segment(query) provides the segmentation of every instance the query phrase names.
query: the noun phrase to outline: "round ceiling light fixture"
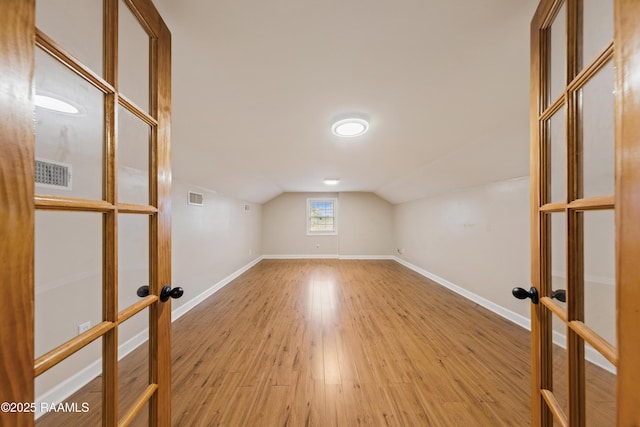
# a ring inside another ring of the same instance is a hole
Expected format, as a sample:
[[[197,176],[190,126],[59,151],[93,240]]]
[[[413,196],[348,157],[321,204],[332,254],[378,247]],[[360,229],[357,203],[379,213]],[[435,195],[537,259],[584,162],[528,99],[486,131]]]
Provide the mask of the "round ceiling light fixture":
[[[79,112],[78,108],[65,101],[54,97],[35,94],[35,105],[38,107],[58,112],[70,114],[78,114]]]
[[[367,120],[360,118],[351,117],[336,121],[332,126],[332,132],[336,135],[342,137],[354,137],[359,136],[367,132],[369,128],[369,124]]]

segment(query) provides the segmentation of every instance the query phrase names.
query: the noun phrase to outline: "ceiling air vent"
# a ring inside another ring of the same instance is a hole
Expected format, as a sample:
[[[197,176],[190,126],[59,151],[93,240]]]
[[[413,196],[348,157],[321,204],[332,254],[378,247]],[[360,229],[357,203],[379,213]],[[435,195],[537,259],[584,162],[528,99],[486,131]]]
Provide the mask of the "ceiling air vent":
[[[190,205],[203,206],[204,195],[203,194],[189,191],[188,194],[188,204]]]
[[[72,180],[71,165],[50,160],[36,159],[35,162],[35,182],[37,186],[57,189],[72,190]]]

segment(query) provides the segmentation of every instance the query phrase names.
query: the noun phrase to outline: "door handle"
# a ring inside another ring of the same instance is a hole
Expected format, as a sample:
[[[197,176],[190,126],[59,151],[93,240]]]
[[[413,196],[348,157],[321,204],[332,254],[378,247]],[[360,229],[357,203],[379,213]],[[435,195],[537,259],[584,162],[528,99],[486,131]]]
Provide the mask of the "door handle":
[[[161,289],[160,299],[162,302],[166,302],[170,298],[176,299],[181,297],[182,296],[184,292],[182,288],[180,287],[176,287],[172,289],[170,286],[166,285]]]
[[[170,297],[175,299],[179,298],[183,295],[184,291],[181,287],[172,288],[166,285],[161,289],[160,300],[165,303]],[[145,297],[149,295],[149,285],[145,285],[138,288],[136,293],[140,298]]]
[[[553,291],[551,295],[551,298],[554,299],[554,298],[561,302],[566,303],[566,291],[563,289],[558,289],[560,290]]]
[[[519,299],[523,299],[530,298],[534,304],[538,304],[539,300],[537,289],[535,287],[531,287],[528,291],[525,289],[518,287],[512,289],[512,294],[515,298]]]

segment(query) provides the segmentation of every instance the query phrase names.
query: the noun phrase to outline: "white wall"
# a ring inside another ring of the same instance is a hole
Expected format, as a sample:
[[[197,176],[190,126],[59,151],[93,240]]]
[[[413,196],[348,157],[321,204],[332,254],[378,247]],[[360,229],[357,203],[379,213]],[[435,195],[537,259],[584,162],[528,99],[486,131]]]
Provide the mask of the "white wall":
[[[515,285],[528,288],[530,281],[529,213],[529,178],[520,178],[456,192],[440,196],[396,205],[394,209],[396,248],[404,252],[398,257],[410,263],[523,316],[529,317],[529,305],[513,298],[510,291]]]
[[[173,310],[186,304],[193,298],[204,292],[223,279],[254,260],[261,255],[261,222],[262,209],[261,205],[252,204],[215,193],[211,190],[182,182],[178,180],[173,183],[172,196],[172,269],[173,285],[184,287],[185,293],[182,298],[174,301]],[[204,194],[204,206],[187,205],[187,194],[189,190]],[[249,212],[244,209],[244,204],[249,205]]]
[[[338,253],[338,235],[306,235],[307,197],[322,197],[339,198],[337,193],[302,193],[292,192],[284,193],[269,201],[263,205],[262,232],[262,250],[265,255],[324,256],[336,257]],[[338,213],[337,223],[338,233],[342,233],[341,215]],[[338,210],[340,210],[340,202],[338,198]]]
[[[396,248],[403,252],[399,258],[419,268],[528,319],[530,315],[530,303],[515,299],[511,294],[511,289],[516,286],[526,288],[530,287],[530,223],[529,178],[525,177],[459,191],[436,197],[399,204],[394,207]],[[615,227],[613,211],[585,212],[585,239],[584,243],[585,269],[585,323],[615,346]],[[566,289],[566,230],[564,214],[553,214],[552,227],[552,289]],[[563,345],[565,329],[559,320],[554,325],[556,343]],[[588,348],[589,359],[612,371],[611,366]]]
[[[393,206],[388,202],[373,193],[361,192],[344,192],[339,194],[339,234],[338,239],[340,256],[377,256],[392,255],[394,250],[393,225]]]
[[[373,193],[359,192],[331,193],[300,193],[292,192],[282,194],[263,205],[263,253],[267,255],[316,256],[320,257],[355,256],[390,256],[393,250],[393,206]],[[337,199],[337,235],[306,235],[306,204],[309,197],[331,197]]]

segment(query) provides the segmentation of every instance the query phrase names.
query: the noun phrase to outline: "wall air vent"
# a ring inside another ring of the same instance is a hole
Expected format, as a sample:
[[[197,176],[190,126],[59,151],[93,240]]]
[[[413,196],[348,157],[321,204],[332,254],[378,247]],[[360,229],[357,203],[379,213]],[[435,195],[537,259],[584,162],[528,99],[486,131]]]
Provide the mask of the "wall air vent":
[[[203,206],[204,196],[203,194],[190,191],[188,193],[188,204],[191,205],[199,206]]]
[[[72,169],[71,165],[55,161],[42,159],[35,159],[35,182],[38,187],[42,187],[55,189],[72,190]]]

